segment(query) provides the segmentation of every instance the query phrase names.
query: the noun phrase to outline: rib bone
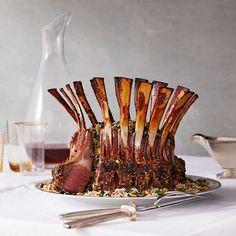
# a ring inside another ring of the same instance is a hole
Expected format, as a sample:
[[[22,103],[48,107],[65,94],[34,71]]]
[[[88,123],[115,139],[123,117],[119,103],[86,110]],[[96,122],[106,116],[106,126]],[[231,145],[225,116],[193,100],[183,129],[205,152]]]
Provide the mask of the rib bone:
[[[166,87],[167,87],[168,84],[166,83],[161,82],[157,81],[153,81],[152,83],[153,87],[152,85],[151,100],[150,112],[151,110],[152,112],[156,103],[157,97],[158,99],[160,89]],[[150,117],[151,115],[153,113],[150,113]]]
[[[141,83],[142,82],[148,82],[148,80],[139,78],[135,78],[134,93],[134,100],[135,110],[138,105],[137,102],[138,104],[138,90]]]
[[[161,120],[166,107],[173,90],[172,88],[168,88],[162,87],[158,90],[156,91],[157,93],[155,101],[155,104],[153,104],[153,109],[152,107],[151,113],[149,125],[148,130],[149,139],[148,142],[150,147],[152,148],[154,145],[154,144],[159,126]]]
[[[104,120],[105,122],[105,119],[108,119],[110,123],[114,122],[114,119],[111,112],[109,107],[108,106],[107,97],[105,88],[104,79],[105,78],[96,77],[91,80],[90,80],[92,88],[93,88],[95,95],[100,106],[103,112],[104,109],[108,109],[108,113],[109,115],[106,114],[106,118],[104,117],[104,113],[103,115]],[[105,108],[104,106],[104,108],[101,106],[105,105],[107,107]],[[107,104],[105,104],[106,102]]]
[[[77,110],[75,106],[68,95],[63,88],[60,88],[60,91],[64,97],[67,102],[68,102],[72,109],[76,117],[77,122],[79,130],[81,131],[81,130],[83,126],[82,121]]]
[[[190,107],[196,100],[198,97],[197,93],[196,95],[195,93],[184,106],[181,110],[179,115],[172,127],[171,126],[170,132],[173,133],[174,136],[182,119]]]
[[[175,97],[172,99],[176,99],[176,102],[175,102],[170,114],[163,127],[162,128],[160,139],[159,152],[159,156],[161,159],[164,158],[167,160],[169,159],[165,156],[164,155],[164,149],[167,138],[170,130],[172,126],[176,120],[178,116],[178,115],[181,110],[192,96],[193,96],[194,93],[192,92],[188,92],[184,95],[178,100],[179,99]]]
[[[116,168],[116,164],[113,158],[112,153],[112,131],[111,127],[113,118],[111,115],[109,107],[103,78],[94,78],[91,82],[92,87],[94,91],[100,105],[105,125],[104,130],[101,130],[100,137],[100,147],[101,145],[100,159],[98,164],[98,168],[96,172],[95,179],[94,188],[97,189],[110,189],[114,188],[114,184],[112,184],[114,179],[114,175]]]
[[[98,123],[96,117],[93,112],[89,103],[85,95],[83,87],[81,81],[76,81],[74,82],[73,82],[76,93],[80,101],[86,112],[87,113],[90,120],[93,126],[94,125]]]
[[[127,78],[122,78],[120,79],[115,79],[115,82],[117,90],[119,90],[117,99],[119,104],[120,104],[120,122],[121,136],[122,144],[125,150],[126,148],[127,150],[128,140],[128,133],[129,119],[130,99],[132,83],[132,80]]]
[[[143,134],[146,118],[150,94],[152,88],[152,84],[147,82],[142,81],[138,81],[138,86],[137,93],[135,98],[136,102],[136,114],[135,133],[135,158],[137,163],[140,162],[144,161],[144,158],[142,154],[141,156],[141,146],[143,138]]]
[[[54,89],[48,89],[48,91],[52,96],[56,98],[56,99],[66,110],[71,116],[76,123],[78,123],[78,121],[74,112],[72,109],[67,103],[57,90],[58,89],[52,88]]]
[[[165,124],[176,104],[179,100],[180,99],[189,91],[189,89],[181,86],[178,86],[177,89],[176,89],[170,104],[169,105],[164,117],[162,125],[162,128]]]
[[[86,129],[84,118],[83,113],[82,113],[80,105],[74,93],[69,84],[67,84],[66,87],[70,94],[72,98],[73,102],[74,103],[76,108],[77,108],[78,116],[79,114],[79,119],[81,127],[81,129]]]

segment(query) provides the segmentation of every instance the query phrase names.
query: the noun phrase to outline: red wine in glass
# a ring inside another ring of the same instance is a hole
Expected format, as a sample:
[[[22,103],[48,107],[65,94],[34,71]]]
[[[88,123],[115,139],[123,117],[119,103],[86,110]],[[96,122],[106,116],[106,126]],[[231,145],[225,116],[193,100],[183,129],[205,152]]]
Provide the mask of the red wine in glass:
[[[53,168],[64,161],[69,157],[69,153],[70,151],[67,144],[59,143],[46,143],[44,146],[44,154],[45,164],[45,168]],[[33,144],[27,144],[26,146],[26,150],[27,152],[35,162],[37,162],[37,157],[42,150],[42,145],[41,145],[37,143]]]
[[[58,143],[46,143],[44,147],[45,155],[45,167],[48,168],[52,168],[66,160],[69,156],[69,153],[70,151],[68,147],[68,144]]]

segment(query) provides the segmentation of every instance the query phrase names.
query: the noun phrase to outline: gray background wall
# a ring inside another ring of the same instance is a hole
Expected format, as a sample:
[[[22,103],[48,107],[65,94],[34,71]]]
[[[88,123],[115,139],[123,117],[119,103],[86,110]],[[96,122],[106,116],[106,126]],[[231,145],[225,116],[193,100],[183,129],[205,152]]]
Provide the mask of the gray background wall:
[[[5,130],[6,120],[21,119],[24,115],[24,111],[32,83],[37,73],[41,55],[41,28],[58,15],[66,11],[72,11],[72,20],[65,39],[65,53],[69,69],[74,80],[82,80],[87,88],[87,94],[92,94],[88,81],[94,76],[103,76],[108,80],[107,84],[109,96],[114,94],[112,77],[119,75],[131,77],[138,77],[169,82],[170,86],[184,85],[197,92],[200,97],[187,114],[181,125],[176,138],[176,149],[178,154],[206,155],[205,151],[197,144],[191,143],[190,138],[193,133],[199,132],[210,135],[236,135],[236,77],[236,0],[231,0],[92,0],[0,0],[0,130]],[[111,106],[116,107],[114,98],[111,102]],[[115,108],[113,113],[118,114]]]

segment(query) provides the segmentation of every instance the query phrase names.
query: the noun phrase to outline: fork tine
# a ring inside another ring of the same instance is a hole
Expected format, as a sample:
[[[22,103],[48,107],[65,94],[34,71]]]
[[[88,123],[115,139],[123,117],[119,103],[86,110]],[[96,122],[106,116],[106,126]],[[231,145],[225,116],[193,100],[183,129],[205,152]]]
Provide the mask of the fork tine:
[[[199,195],[193,192],[189,192],[175,191],[169,191],[165,193],[164,196],[181,196],[182,194],[183,198],[185,196],[193,196],[201,198],[206,198],[204,197],[205,196]]]
[[[154,204],[155,205],[159,203],[164,199],[168,199],[170,196],[170,198],[173,197],[177,197],[177,196],[181,198],[181,199],[184,198],[184,199],[193,197],[198,198],[205,198],[204,196],[198,195],[195,193],[190,193],[178,191],[170,191],[166,192],[163,196],[158,197]]]
[[[136,207],[136,211],[139,212],[143,212],[156,209],[164,208],[173,206],[182,204],[186,203],[195,199],[199,199],[195,196],[189,196],[191,197],[186,197],[173,201],[159,205],[158,206],[159,201],[157,200],[152,206]]]
[[[177,205],[183,204],[184,203],[188,203],[186,202],[191,201],[195,199],[199,199],[195,196],[191,196],[191,197],[182,198],[178,200],[169,202],[170,203],[166,203],[158,206],[157,204],[156,207],[159,208],[163,208],[172,206]]]

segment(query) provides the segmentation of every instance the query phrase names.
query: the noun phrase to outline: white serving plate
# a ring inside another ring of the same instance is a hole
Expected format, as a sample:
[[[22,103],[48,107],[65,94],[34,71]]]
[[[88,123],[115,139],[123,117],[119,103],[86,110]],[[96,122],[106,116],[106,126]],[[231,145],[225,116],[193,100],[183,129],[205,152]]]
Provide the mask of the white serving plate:
[[[51,192],[45,191],[41,188],[40,187],[42,183],[42,182],[35,184],[36,189],[37,189],[47,194],[55,195],[59,195],[66,201],[70,201],[81,203],[86,203],[98,205],[115,205],[128,204],[132,203],[136,205],[140,205],[143,206],[153,204],[157,198],[158,197],[116,197],[118,196],[108,197],[89,196],[81,195],[63,194],[56,192]],[[221,187],[221,183],[218,181],[210,178],[206,178],[201,176],[189,175],[187,175],[187,177],[192,179],[193,180],[201,179],[205,180],[209,183],[209,187],[208,190],[196,193],[196,195],[202,195],[210,193]],[[181,196],[169,196],[165,198],[167,199],[171,199],[178,198]]]

